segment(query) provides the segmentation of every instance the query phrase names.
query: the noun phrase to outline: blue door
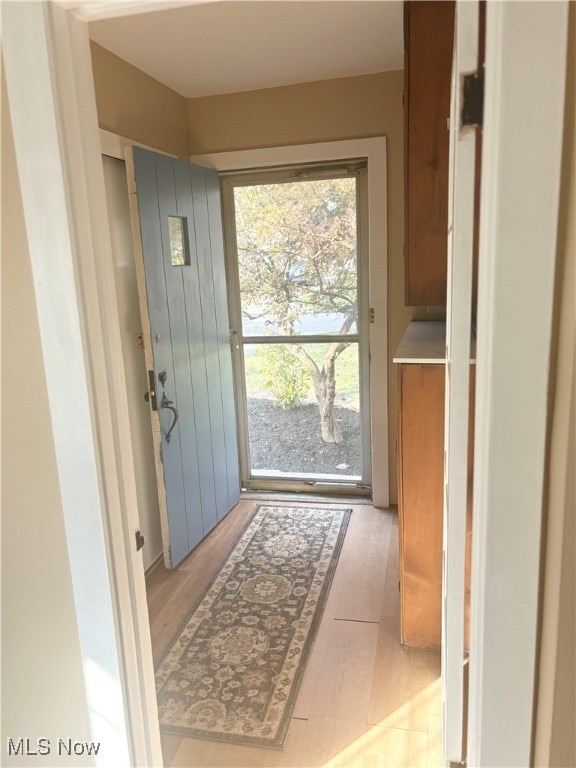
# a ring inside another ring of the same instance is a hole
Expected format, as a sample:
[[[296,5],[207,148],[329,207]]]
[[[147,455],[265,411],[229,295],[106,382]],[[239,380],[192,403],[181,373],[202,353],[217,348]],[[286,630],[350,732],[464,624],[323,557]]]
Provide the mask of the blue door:
[[[168,568],[176,566],[234,506],[239,498],[240,485],[219,186],[217,172],[138,148],[133,148],[127,164],[142,319],[149,380],[149,399],[154,437],[165,562]]]

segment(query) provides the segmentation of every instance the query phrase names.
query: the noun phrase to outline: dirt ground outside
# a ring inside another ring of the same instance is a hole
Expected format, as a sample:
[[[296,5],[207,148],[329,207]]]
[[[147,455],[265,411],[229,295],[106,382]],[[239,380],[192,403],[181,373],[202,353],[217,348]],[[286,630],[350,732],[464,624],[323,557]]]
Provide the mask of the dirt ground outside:
[[[316,403],[304,403],[286,411],[271,399],[259,397],[247,399],[249,422],[251,463],[253,471],[262,470],[321,474],[362,476],[361,453],[361,428],[359,411],[335,405],[335,416],[342,431],[343,441],[337,444],[324,442],[321,435],[319,411]]]

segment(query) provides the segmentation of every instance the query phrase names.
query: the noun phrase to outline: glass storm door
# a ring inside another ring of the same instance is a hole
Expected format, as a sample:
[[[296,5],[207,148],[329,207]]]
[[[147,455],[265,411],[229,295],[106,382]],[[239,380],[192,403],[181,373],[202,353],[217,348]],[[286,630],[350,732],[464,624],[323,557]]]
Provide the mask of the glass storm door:
[[[223,180],[224,212],[229,275],[233,347],[238,408],[242,483],[245,488],[306,490],[367,494],[370,489],[370,463],[367,311],[365,306],[367,271],[363,243],[366,231],[366,166],[358,165],[335,168],[304,168],[230,175]]]

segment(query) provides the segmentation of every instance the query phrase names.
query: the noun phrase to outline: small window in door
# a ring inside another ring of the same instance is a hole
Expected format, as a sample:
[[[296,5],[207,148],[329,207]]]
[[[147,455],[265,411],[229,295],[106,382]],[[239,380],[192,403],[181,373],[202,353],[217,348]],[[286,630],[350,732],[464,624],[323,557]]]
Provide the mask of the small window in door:
[[[189,251],[187,245],[185,222],[185,217],[172,216],[168,216],[169,241],[170,245],[171,262],[172,266],[182,266],[190,264],[189,257]]]

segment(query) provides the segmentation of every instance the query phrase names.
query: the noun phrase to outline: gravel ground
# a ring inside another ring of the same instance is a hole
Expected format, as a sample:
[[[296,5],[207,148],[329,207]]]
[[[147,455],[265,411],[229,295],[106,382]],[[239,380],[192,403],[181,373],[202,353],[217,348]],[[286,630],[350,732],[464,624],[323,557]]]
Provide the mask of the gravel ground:
[[[287,411],[276,405],[272,400],[263,398],[248,398],[248,407],[252,469],[321,474],[361,475],[360,414],[353,409],[335,406],[335,414],[343,435],[343,441],[339,444],[323,442],[321,435],[319,411],[317,404],[304,404]]]

